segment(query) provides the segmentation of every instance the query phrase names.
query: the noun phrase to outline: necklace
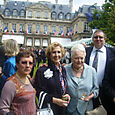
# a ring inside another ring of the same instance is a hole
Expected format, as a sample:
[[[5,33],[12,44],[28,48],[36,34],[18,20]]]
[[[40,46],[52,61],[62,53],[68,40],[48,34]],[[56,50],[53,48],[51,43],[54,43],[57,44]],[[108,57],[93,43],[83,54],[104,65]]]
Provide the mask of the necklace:
[[[82,68],[77,69],[74,67],[73,66],[73,71],[77,73],[83,72],[84,66],[80,67]]]

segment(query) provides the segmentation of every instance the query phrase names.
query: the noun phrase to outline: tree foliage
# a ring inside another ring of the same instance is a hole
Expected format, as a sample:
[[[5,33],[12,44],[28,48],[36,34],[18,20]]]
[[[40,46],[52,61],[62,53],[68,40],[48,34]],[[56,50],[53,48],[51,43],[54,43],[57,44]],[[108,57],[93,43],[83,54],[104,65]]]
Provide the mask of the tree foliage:
[[[115,45],[114,43],[115,41],[115,0],[105,0],[105,4],[103,4],[102,9],[101,11],[95,10],[94,14],[93,15],[93,21],[89,23],[89,27],[91,27],[93,29],[100,29],[104,31],[106,33],[107,37],[107,42],[110,44]]]

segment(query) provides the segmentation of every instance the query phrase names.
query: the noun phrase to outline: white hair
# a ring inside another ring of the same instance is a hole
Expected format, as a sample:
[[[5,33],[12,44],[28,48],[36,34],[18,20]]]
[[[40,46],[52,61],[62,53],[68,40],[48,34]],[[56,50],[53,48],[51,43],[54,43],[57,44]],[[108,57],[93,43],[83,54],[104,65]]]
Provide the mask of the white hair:
[[[73,55],[74,55],[76,51],[80,51],[84,53],[86,57],[86,51],[83,45],[81,44],[75,44],[71,49],[71,57],[73,57]]]

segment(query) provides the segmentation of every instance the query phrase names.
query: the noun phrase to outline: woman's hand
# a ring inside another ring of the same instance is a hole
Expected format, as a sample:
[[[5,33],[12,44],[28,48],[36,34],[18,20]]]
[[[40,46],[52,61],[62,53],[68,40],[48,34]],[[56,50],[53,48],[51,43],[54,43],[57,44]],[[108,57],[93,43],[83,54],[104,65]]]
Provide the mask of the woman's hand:
[[[65,94],[65,96],[64,94],[62,98],[66,98],[68,100],[66,100],[68,103],[69,105],[70,99],[70,95],[69,94]]]
[[[68,105],[68,101],[65,101],[61,99],[53,97],[53,103],[58,105],[61,106],[66,107]]]
[[[94,93],[91,93],[89,96],[81,97],[81,100],[87,101],[91,101],[89,100],[91,99],[94,97]]]
[[[48,67],[48,64],[46,63],[42,63],[44,64],[40,64],[39,67],[45,66]]]

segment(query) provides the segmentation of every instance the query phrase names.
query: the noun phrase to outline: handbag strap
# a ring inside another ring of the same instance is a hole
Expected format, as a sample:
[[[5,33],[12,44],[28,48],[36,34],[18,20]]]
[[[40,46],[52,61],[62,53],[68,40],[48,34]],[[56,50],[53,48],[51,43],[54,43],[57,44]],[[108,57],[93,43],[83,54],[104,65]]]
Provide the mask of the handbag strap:
[[[38,108],[41,109],[42,108],[43,102],[45,98],[45,97],[47,94],[48,93],[44,93],[42,90],[40,93],[38,103],[39,101]],[[40,102],[41,99],[41,104]],[[42,95],[43,93],[43,97]]]

